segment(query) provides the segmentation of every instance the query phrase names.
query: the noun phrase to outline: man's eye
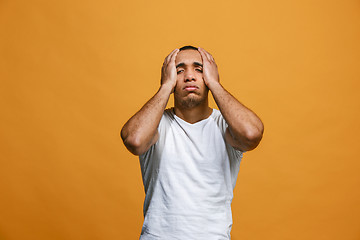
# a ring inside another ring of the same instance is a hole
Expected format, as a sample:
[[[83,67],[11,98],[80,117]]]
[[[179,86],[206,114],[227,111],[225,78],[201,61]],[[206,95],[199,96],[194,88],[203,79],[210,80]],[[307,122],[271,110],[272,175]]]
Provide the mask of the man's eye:
[[[202,73],[204,71],[201,69],[197,69],[195,70]]]
[[[178,74],[184,71],[182,70],[178,70],[177,73]]]

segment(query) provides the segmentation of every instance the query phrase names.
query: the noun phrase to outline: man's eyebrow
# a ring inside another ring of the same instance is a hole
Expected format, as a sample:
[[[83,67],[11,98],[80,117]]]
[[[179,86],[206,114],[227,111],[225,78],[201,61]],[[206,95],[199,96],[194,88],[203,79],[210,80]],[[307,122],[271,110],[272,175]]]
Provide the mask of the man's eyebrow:
[[[203,65],[202,64],[198,62],[194,62],[193,65],[195,66],[199,66],[203,67]]]
[[[201,63],[197,62],[193,62],[194,67],[195,66],[199,66],[203,67],[203,65]],[[180,67],[184,67],[185,66],[185,62],[184,64],[183,62],[178,64],[177,63],[176,68]]]
[[[176,68],[185,66],[185,63],[184,64],[183,62],[178,64],[177,63]]]

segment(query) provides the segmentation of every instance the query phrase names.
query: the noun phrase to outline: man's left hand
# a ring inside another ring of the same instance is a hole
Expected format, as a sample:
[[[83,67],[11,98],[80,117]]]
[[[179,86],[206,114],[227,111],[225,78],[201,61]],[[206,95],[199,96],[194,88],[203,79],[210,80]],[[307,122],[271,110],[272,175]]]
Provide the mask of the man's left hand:
[[[201,55],[203,62],[203,79],[205,83],[208,87],[213,83],[219,83],[219,76],[217,66],[214,59],[211,54],[206,51],[202,48],[198,48],[198,50]]]

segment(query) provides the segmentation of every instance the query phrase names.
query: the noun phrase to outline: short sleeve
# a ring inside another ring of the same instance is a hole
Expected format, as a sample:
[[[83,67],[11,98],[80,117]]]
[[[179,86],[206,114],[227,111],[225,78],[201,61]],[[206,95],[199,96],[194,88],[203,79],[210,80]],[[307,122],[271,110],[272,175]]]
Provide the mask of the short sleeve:
[[[226,143],[226,147],[229,158],[230,163],[230,167],[232,183],[233,189],[235,186],[240,166],[240,163],[242,159],[244,151],[241,151],[236,149],[230,145],[231,144]],[[219,110],[214,109],[214,119],[223,135],[225,142],[225,133],[228,126],[227,122],[225,120],[221,114]]]
[[[166,109],[163,114],[157,129],[158,129],[159,137],[158,141],[149,148],[146,152],[139,156],[140,163],[143,180],[144,181],[145,191],[147,190],[147,187],[149,183],[150,176],[154,175],[154,169],[157,169],[157,163],[158,155],[161,155],[162,149],[165,143],[165,141],[166,129],[169,127],[173,120],[173,113],[172,109]],[[152,161],[149,160],[152,159]]]

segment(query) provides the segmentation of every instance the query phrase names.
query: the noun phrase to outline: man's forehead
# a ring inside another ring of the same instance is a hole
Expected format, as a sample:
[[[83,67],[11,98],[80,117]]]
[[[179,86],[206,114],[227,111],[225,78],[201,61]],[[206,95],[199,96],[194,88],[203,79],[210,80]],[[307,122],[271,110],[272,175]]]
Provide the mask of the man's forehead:
[[[202,59],[200,54],[197,50],[193,50],[189,49],[190,50],[185,50],[179,51],[176,57],[175,62],[177,64],[181,62],[187,64],[193,64],[193,62],[197,62],[202,63]]]

